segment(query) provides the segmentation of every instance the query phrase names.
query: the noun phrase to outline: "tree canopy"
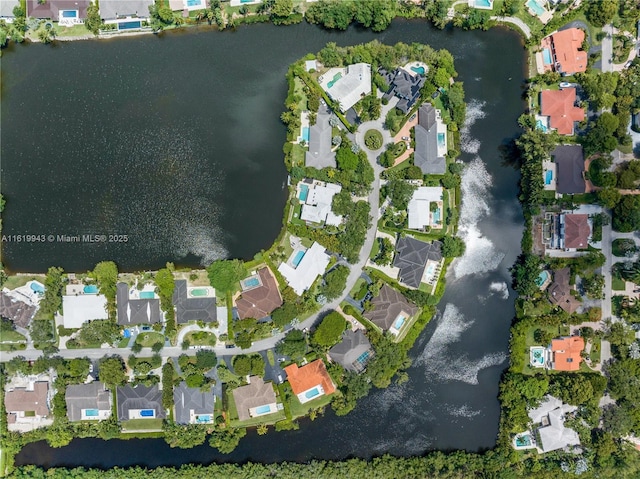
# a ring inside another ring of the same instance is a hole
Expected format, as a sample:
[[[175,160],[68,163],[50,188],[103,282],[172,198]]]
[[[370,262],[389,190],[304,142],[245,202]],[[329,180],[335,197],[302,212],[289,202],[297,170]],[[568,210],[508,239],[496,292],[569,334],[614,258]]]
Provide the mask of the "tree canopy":
[[[312,343],[324,348],[330,347],[337,343],[347,326],[347,322],[341,314],[335,311],[333,311],[323,318],[323,320],[313,334],[311,338]]]
[[[237,259],[231,260],[219,260],[212,263],[207,269],[208,274],[211,285],[222,294],[234,291],[238,286],[240,280],[247,276],[247,271],[242,261]]]

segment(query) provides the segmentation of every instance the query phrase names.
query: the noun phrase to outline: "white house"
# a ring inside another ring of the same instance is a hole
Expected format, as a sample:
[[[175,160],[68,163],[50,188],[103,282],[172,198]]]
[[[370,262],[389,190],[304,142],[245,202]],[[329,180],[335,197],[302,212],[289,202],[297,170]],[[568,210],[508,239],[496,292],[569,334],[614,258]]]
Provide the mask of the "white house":
[[[339,103],[340,108],[343,112],[348,110],[354,105],[363,97],[371,93],[371,65],[366,63],[358,63],[342,68],[332,68],[322,75],[319,79],[320,85],[333,100]]]
[[[431,203],[437,203],[440,212],[442,212],[442,207],[443,187],[420,187],[415,190],[411,199],[408,205],[408,229],[422,229],[427,226],[442,227],[442,218],[438,216],[434,217],[431,211]]]
[[[336,184],[319,182],[309,185],[307,197],[302,207],[300,218],[304,221],[315,223],[324,223],[335,226],[339,226],[342,221],[342,216],[334,214],[331,207],[334,196],[341,191],[341,186]]]
[[[565,414],[577,411],[577,407],[565,404],[559,399],[552,396],[546,396],[538,408],[529,411],[528,415],[533,424],[541,424],[537,429],[539,439],[537,446],[539,452],[544,453],[570,446],[580,445],[580,439],[576,431],[564,426]]]
[[[296,264],[291,261],[284,262],[278,267],[278,271],[284,276],[287,282],[298,295],[302,295],[313,283],[319,275],[323,274],[329,263],[330,257],[326,253],[324,247],[318,243],[314,242],[311,247],[304,252],[304,256]],[[298,254],[297,250],[294,254]]]

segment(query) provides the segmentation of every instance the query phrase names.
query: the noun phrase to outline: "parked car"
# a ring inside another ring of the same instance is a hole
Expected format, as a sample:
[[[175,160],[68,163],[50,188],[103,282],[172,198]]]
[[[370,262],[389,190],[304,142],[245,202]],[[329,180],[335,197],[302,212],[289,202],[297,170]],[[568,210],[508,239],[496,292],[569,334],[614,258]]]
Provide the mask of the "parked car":
[[[403,140],[408,141],[406,140],[410,140],[410,137],[406,136],[403,136],[402,139]]]
[[[89,373],[93,373],[94,371],[94,365],[91,363],[90,362],[89,369]]]
[[[278,382],[281,383],[283,382],[283,379],[282,375],[278,375]]]
[[[414,114],[410,117],[409,121],[413,121],[416,117],[416,114]]]
[[[632,291],[634,292],[632,293],[640,293],[640,289],[636,289]]]
[[[631,65],[632,63],[631,59],[630,61],[626,62],[624,66],[624,68],[629,68]]]
[[[559,85],[560,88],[568,88],[573,86],[575,85],[569,82],[560,82]]]
[[[225,348],[229,349],[233,349],[235,346],[232,344],[227,344],[226,343]]]

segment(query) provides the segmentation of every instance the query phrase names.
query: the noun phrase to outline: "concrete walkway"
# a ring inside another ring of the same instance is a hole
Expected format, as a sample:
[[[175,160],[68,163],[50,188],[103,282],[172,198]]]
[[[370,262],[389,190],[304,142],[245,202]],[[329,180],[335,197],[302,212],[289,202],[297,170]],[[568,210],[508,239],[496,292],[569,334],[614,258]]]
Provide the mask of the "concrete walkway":
[[[531,31],[529,27],[520,19],[516,17],[510,17],[492,16],[491,19],[500,23],[508,23],[516,26],[520,29],[528,40],[531,36]]]

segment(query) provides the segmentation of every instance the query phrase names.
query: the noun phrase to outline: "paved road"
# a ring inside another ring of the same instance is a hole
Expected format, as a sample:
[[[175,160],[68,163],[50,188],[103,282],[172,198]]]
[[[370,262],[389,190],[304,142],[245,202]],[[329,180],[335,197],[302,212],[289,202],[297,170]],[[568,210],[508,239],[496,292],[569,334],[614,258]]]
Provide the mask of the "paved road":
[[[602,319],[604,320],[610,318],[614,321],[611,308],[612,286],[612,277],[611,272],[613,264],[612,245],[612,233],[611,218],[609,215],[609,224],[602,227],[602,247],[601,251],[605,257],[605,262],[602,268],[602,273],[604,277],[604,294],[605,296],[602,302]],[[603,213],[608,214],[607,212],[603,211]]]

